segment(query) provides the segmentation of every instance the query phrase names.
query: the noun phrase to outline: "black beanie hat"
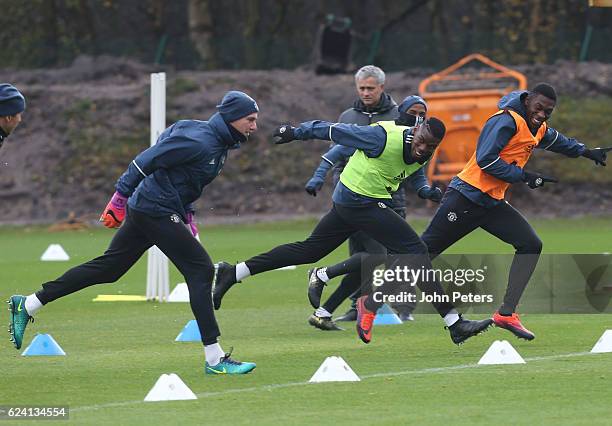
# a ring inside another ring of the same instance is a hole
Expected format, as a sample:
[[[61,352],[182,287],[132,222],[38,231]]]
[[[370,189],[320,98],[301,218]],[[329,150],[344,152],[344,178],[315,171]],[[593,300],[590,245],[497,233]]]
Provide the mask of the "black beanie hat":
[[[23,95],[13,86],[9,84],[4,83],[0,85],[0,116],[12,116],[22,112],[25,110],[25,99]]]
[[[254,99],[249,96],[245,93],[238,91],[229,91],[224,96],[220,104],[216,106],[225,123],[229,123],[259,111],[258,106]]]
[[[428,107],[426,102],[421,96],[415,95],[411,95],[407,97],[406,97],[398,107],[398,111],[401,113],[405,112],[413,105],[418,103],[424,105],[426,112]]]

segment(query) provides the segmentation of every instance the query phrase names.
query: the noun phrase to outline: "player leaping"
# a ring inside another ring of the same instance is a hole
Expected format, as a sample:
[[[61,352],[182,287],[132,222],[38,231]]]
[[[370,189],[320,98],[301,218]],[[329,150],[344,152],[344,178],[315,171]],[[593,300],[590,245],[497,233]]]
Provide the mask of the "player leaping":
[[[445,134],[445,125],[437,118],[431,118],[418,128],[401,126],[392,121],[379,122],[370,126],[366,126],[318,121],[306,122],[295,128],[288,125],[280,126],[274,133],[277,144],[287,143],[293,140],[321,139],[357,149],[342,173],[333,195],[333,207],[318,223],[310,236],[304,241],[282,245],[234,266],[226,263],[219,263],[213,293],[213,300],[216,310],[220,307],[223,296],[233,285],[246,277],[289,265],[314,263],[334,250],[355,232],[362,231],[383,244],[390,254],[412,255],[410,266],[416,269],[431,268],[426,246],[409,224],[389,207],[392,193],[397,190],[400,182],[420,169],[425,165]],[[433,305],[448,327],[453,342],[458,344],[486,329],[493,320],[472,321],[462,318],[449,302],[440,302]],[[372,326],[378,307],[383,304],[371,294],[358,298],[357,332],[363,342],[369,343],[372,335]],[[444,292],[439,282],[417,282],[421,291],[431,295],[442,295]],[[387,287],[380,292],[394,292]]]
[[[17,350],[21,347],[28,322],[45,305],[95,284],[115,282],[128,271],[151,246],[156,245],[173,263],[184,276],[189,290],[190,304],[201,335],[205,357],[204,370],[206,374],[246,374],[256,367],[255,363],[236,361],[223,351],[218,340],[220,332],[214,313],[211,295],[214,267],[209,255],[196,238],[197,228],[193,219],[193,204],[200,196],[205,186],[212,182],[223,168],[230,149],[235,149],[248,140],[249,135],[257,130],[258,106],[252,98],[243,92],[231,91],[224,96],[215,113],[208,121],[180,120],[162,132],[156,144],[139,154],[116,183],[116,191],[104,210],[100,219],[107,228],[119,228],[104,254],[90,261],[72,268],[56,279],[42,284],[42,288],[29,296],[13,295],[9,300],[11,340]]]
[[[542,249],[542,242],[524,217],[503,198],[510,184],[523,182],[533,189],[557,180],[524,169],[535,147],[573,157],[582,156],[594,161],[596,165],[605,165],[607,153],[612,147],[589,149],[574,139],[568,138],[546,124],[556,106],[556,92],[550,85],[541,82],[530,91],[514,91],[502,98],[498,105],[500,110],[487,121],[479,137],[476,151],[463,170],[450,183],[439,208],[422,237],[428,247],[430,256],[434,258],[460,239],[479,227],[515,247],[516,251],[510,270],[507,289],[501,306],[492,318],[496,326],[507,329],[520,338],[531,340],[535,338],[534,334],[523,326],[515,311],[524,290],[535,268]]]

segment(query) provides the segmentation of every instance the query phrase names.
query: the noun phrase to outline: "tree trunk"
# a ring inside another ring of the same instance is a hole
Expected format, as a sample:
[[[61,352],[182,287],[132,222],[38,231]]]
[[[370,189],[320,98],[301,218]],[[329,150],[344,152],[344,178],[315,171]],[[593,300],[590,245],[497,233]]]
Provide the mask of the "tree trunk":
[[[42,17],[44,32],[42,41],[43,43],[43,52],[42,56],[44,65],[53,65],[57,64],[59,56],[59,40],[60,36],[58,26],[57,4],[55,0],[50,0],[42,2]]]
[[[526,49],[530,54],[534,55],[538,53],[538,37],[541,31],[540,26],[541,21],[542,5],[540,0],[535,0],[532,4],[531,11],[529,19],[529,28],[527,28],[527,44]],[[546,55],[546,50],[542,49],[540,52],[541,55]]]
[[[217,62],[212,40],[214,33],[214,29],[212,16],[210,12],[210,0],[190,0],[188,5],[189,25],[189,36],[196,50],[202,59],[207,69],[213,69],[217,67]]]
[[[263,36],[256,37],[257,33],[257,25],[260,19],[259,12],[260,4],[258,0],[251,0],[246,4],[247,16],[243,31],[244,43],[244,49],[243,53],[244,61],[244,66],[249,69],[253,68],[257,68],[258,60],[264,43]]]

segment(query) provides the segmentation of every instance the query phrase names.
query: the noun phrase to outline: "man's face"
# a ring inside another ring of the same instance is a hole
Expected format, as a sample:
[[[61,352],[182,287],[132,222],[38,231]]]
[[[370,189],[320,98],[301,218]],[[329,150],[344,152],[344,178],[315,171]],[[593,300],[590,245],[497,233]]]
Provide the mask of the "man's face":
[[[6,116],[0,117],[0,127],[6,132],[4,133],[10,134],[20,123],[22,119],[22,112],[12,116]]]
[[[406,110],[406,113],[415,116],[419,117],[423,119],[426,117],[426,109],[424,105],[419,103],[416,103],[412,105]]]
[[[368,78],[357,80],[356,83],[357,92],[359,97],[365,106],[370,107],[377,105],[380,100],[382,94],[384,90],[384,84],[378,84],[374,77],[368,77]]]
[[[428,124],[425,123],[419,126],[416,131],[412,142],[411,155],[413,159],[422,164],[431,156],[441,141],[432,135]]]
[[[257,125],[258,113],[255,112],[249,115],[234,121],[230,123],[236,130],[245,136],[248,137],[257,130]]]
[[[552,114],[556,104],[554,100],[550,99],[543,95],[538,93],[530,93],[525,100],[525,104],[527,119],[527,123],[530,129],[533,131],[537,130],[545,121],[549,119]]]

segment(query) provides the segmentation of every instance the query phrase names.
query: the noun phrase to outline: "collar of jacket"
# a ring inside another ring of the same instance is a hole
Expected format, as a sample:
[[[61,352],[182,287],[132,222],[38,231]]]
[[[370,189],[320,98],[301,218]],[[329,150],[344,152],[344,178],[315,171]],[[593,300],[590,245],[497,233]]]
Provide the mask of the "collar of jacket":
[[[528,91],[524,91],[518,96],[517,102],[513,102],[508,105],[505,109],[511,110],[519,114],[527,123],[527,111],[524,102],[529,93]],[[527,126],[533,135],[536,135],[539,128],[534,130]]]
[[[0,126],[0,147],[1,147],[4,141],[4,140],[8,135]]]
[[[517,113],[522,116],[527,121],[527,112],[525,107],[524,102],[529,93],[528,91],[523,91],[511,101],[506,104],[508,105],[499,105],[500,109],[506,109],[511,110]]]
[[[366,107],[364,103],[359,99],[356,100],[353,105],[353,109],[359,112],[370,113],[374,113],[381,114],[387,112],[397,105],[395,101],[391,98],[392,97],[388,94],[384,92],[381,94],[381,98],[378,104],[372,107]]]
[[[238,132],[236,131],[232,132],[229,125],[225,123],[225,122],[219,113],[214,113],[208,121],[215,131],[220,137],[222,141],[226,143],[229,147],[229,149],[236,149],[240,147],[240,143],[246,141],[246,137]]]

